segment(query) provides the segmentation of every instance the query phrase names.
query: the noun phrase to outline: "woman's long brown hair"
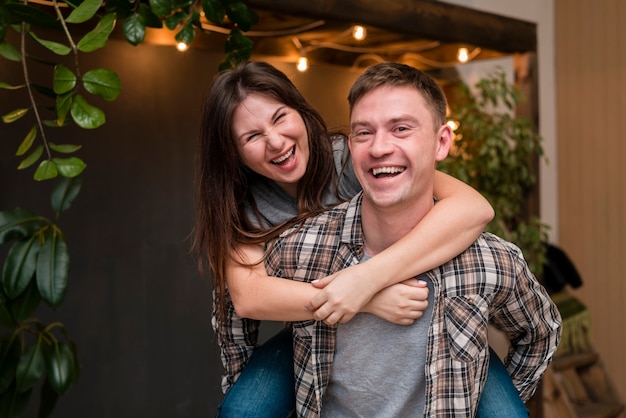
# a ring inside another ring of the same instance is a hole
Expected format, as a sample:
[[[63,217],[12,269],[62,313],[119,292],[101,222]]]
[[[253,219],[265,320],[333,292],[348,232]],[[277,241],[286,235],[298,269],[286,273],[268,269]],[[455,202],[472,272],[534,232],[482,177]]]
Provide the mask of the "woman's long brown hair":
[[[281,72],[269,64],[261,62],[248,62],[232,70],[223,71],[216,76],[204,102],[199,145],[197,153],[197,205],[196,222],[192,249],[198,256],[199,269],[204,272],[207,266],[213,282],[216,311],[220,322],[225,318],[226,272],[227,262],[240,243],[262,243],[276,236],[282,228],[262,229],[246,216],[247,205],[260,217],[250,188],[251,180],[260,175],[243,166],[239,158],[233,136],[233,114],[238,105],[251,93],[266,95],[298,111],[305,123],[308,136],[310,155],[305,174],[298,184],[297,205],[300,213],[318,212],[323,209],[322,198],[326,187],[336,181],[331,141],[325,123],[319,113],[311,107],[290,80]]]

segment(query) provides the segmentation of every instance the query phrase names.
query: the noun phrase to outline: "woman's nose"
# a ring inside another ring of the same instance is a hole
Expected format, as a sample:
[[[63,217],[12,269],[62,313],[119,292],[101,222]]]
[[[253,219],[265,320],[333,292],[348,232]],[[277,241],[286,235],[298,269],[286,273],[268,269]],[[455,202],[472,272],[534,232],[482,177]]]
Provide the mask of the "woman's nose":
[[[265,134],[267,146],[272,149],[281,149],[284,141],[281,134],[280,133],[273,129],[269,129]]]

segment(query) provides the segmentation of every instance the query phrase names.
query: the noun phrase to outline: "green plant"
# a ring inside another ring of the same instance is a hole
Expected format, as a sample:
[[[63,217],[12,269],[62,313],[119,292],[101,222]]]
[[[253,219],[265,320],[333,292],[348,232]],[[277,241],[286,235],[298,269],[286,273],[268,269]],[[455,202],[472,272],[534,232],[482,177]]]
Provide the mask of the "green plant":
[[[534,274],[541,277],[545,254],[544,243],[547,239],[548,226],[526,209],[529,195],[537,180],[532,164],[534,159],[543,156],[540,136],[529,119],[514,115],[515,108],[525,98],[515,86],[507,82],[505,72],[499,69],[476,83],[474,92],[465,84],[459,85],[458,96],[450,104],[450,120],[456,122],[455,139],[448,158],[441,162],[439,168],[469,184],[482,193],[494,207],[496,215],[493,221],[488,225],[487,230],[515,243],[521,248]]]
[[[197,31],[203,31],[203,20],[231,29],[225,41],[225,55],[218,69],[228,68],[249,57],[252,51],[252,43],[244,34],[259,18],[247,7],[246,0],[104,0],[33,1],[0,0],[0,57],[18,64],[24,81],[16,86],[0,80],[0,90],[12,98],[4,103],[22,103],[1,117],[5,124],[31,120],[24,136],[16,139],[17,170],[34,169],[33,178],[37,181],[57,179],[51,198],[54,220],[49,219],[32,211],[19,208],[0,212],[0,245],[9,245],[3,265],[0,297],[0,417],[20,417],[27,406],[36,383],[41,382],[39,417],[50,416],[58,399],[78,380],[80,370],[76,346],[65,326],[60,321],[47,324],[32,316],[42,301],[55,310],[61,305],[68,286],[70,257],[65,238],[58,224],[59,216],[69,208],[78,195],[82,184],[81,175],[87,165],[79,156],[81,145],[73,141],[51,142],[51,137],[61,138],[58,130],[73,124],[89,132],[105,124],[105,113],[91,102],[94,95],[109,102],[117,99],[122,87],[118,74],[107,68],[84,69],[80,63],[81,55],[104,48],[116,25],[121,25],[124,38],[135,47],[144,40],[147,28],[166,28],[176,31],[175,38],[178,43],[191,44]],[[31,69],[37,65],[51,69],[48,85],[35,84],[30,77]]]

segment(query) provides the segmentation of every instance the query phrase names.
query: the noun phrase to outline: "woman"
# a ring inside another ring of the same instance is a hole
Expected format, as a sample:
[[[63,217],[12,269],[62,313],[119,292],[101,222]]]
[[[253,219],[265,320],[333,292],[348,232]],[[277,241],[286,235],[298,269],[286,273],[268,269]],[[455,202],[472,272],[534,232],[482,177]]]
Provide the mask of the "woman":
[[[306,101],[285,75],[266,63],[252,62],[217,75],[205,102],[199,153],[199,197],[194,248],[208,265],[214,284],[214,306],[212,322],[220,345],[225,371],[222,386],[227,395],[220,408],[221,416],[288,416],[294,405],[290,333],[280,333],[260,348],[256,348],[259,320],[297,321],[313,318],[331,324],[347,321],[359,311],[370,312],[395,323],[410,324],[421,315],[425,293],[411,278],[454,257],[470,245],[494,215],[491,207],[476,191],[439,172],[435,182],[435,193],[439,201],[419,225],[400,242],[363,264],[353,266],[312,285],[267,276],[261,262],[263,248],[256,244],[271,238],[282,225],[298,215],[320,211],[353,196],[360,188],[351,168],[345,137],[329,135],[321,117]],[[504,370],[504,381],[517,394]]]

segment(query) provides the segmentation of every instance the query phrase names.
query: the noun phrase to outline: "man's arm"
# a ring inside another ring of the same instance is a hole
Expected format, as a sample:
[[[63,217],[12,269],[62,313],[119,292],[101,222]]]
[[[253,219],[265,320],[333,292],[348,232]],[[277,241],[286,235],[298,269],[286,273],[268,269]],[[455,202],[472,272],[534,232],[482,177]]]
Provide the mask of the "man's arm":
[[[514,384],[520,393],[522,400],[527,401],[534,393],[545,371],[556,352],[561,334],[561,318],[557,308],[542,285],[538,281],[529,269],[518,249],[514,262],[515,279],[514,288],[502,309],[490,316],[494,325],[505,332],[511,341],[511,346],[505,362]]]

